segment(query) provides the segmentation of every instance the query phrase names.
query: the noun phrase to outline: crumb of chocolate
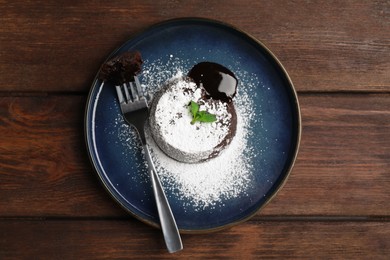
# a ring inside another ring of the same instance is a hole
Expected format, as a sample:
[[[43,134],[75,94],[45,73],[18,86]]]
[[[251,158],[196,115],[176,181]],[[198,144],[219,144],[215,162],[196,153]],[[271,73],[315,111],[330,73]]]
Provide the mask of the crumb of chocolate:
[[[133,81],[134,76],[136,76],[141,70],[142,65],[143,61],[140,52],[136,51],[127,51],[109,60],[105,63],[101,67],[99,75],[99,79],[118,85],[122,84],[126,82]]]

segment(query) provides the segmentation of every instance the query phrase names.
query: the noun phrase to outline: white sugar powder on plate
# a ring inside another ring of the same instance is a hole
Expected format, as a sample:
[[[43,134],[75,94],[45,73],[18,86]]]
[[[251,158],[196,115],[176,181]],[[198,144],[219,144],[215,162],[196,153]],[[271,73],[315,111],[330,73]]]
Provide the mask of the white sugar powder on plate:
[[[237,127],[236,134],[229,147],[225,150],[217,157],[205,162],[192,164],[178,162],[164,154],[157,146],[147,128],[147,139],[158,175],[168,196],[173,196],[179,201],[183,201],[183,208],[190,207],[196,211],[220,206],[222,201],[248,195],[246,192],[249,189],[253,179],[253,170],[252,159],[255,155],[252,148],[248,143],[248,139],[251,135],[250,124],[251,120],[254,120],[254,113],[251,109],[254,103],[248,94],[249,90],[252,86],[249,84],[245,85],[239,84],[237,96],[234,99],[237,116]],[[175,77],[182,77],[183,65],[179,60],[174,60],[164,64],[159,61],[150,63],[146,60],[144,64],[142,86],[145,92],[149,95],[153,95],[155,91],[167,81]],[[133,147],[137,143],[134,139],[138,137],[134,134],[126,134],[132,131],[123,120],[115,120],[121,123],[118,136],[121,142],[126,141],[129,147]],[[242,74],[245,78],[248,75]],[[149,178],[146,174],[144,178]]]
[[[239,115],[236,135],[228,148],[217,157],[205,162],[193,164],[183,163],[174,160],[167,156],[159,149],[150,136],[148,136],[148,142],[151,148],[153,157],[157,171],[166,188],[171,192],[176,192],[181,196],[192,201],[195,208],[202,208],[215,205],[216,202],[222,199],[227,199],[239,196],[245,196],[245,190],[251,182],[251,168],[250,159],[244,156],[243,152],[246,146],[246,141],[247,129],[242,127],[243,118]]]

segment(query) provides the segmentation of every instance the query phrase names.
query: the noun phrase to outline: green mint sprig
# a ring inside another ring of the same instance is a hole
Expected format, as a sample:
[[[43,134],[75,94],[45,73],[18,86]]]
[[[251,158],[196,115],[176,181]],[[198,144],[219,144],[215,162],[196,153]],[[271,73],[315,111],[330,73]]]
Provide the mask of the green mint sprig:
[[[198,121],[201,122],[213,122],[217,120],[216,116],[206,111],[199,111],[199,104],[193,101],[191,101],[189,105],[192,118],[191,124],[196,124],[194,123]]]

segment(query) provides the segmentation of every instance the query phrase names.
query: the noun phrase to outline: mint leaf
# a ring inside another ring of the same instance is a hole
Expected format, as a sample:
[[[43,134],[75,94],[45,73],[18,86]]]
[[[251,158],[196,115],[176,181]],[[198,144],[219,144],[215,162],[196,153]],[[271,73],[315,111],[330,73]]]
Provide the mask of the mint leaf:
[[[199,106],[196,102],[192,101],[191,101],[189,105],[190,106],[190,110],[193,117],[194,118],[195,118],[199,110]]]
[[[213,122],[217,120],[215,115],[213,114],[208,113],[210,112],[205,111],[201,111],[197,114],[199,114],[199,118],[198,121],[203,122]]]
[[[194,117],[193,118],[191,122],[191,124],[195,124],[196,121],[199,121],[199,115],[198,114]]]
[[[194,123],[198,121],[201,122],[213,122],[217,120],[216,116],[206,111],[199,111],[199,104],[193,101],[191,101],[189,105],[190,107],[190,111],[192,115],[191,125],[192,124],[196,124]]]

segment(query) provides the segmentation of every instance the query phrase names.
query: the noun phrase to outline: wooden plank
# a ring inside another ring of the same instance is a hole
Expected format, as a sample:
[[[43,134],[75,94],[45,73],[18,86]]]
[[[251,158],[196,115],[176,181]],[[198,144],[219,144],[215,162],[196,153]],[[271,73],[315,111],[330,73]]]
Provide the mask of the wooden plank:
[[[101,211],[102,206],[110,211],[123,213],[119,209],[115,210],[110,200],[104,192],[89,163],[83,133],[83,121],[85,96],[57,96],[52,97],[40,96],[36,97],[0,97],[0,146],[0,191],[1,203],[0,208],[1,214],[16,215],[75,215],[79,212],[83,215],[93,215]]]
[[[0,73],[1,91],[87,91],[100,65],[111,51],[115,49],[134,34],[157,22],[178,17],[194,16],[215,19],[229,23],[249,33],[266,44],[280,59],[291,75],[296,87],[300,91],[390,91],[390,15],[390,5],[388,1],[293,1],[256,1],[244,0],[218,1],[188,1],[184,4],[176,1],[118,1],[102,4],[97,0],[86,3],[61,1],[52,2],[18,1],[2,1],[0,8]]]
[[[390,110],[390,95],[301,95],[300,99],[302,115],[302,138],[300,151],[296,165],[286,185],[271,204],[265,209],[263,213],[279,212],[281,207],[286,214],[321,214],[328,215],[361,214],[389,214],[390,186]],[[378,212],[378,206],[383,208]]]
[[[249,222],[221,232],[202,235],[183,235],[184,250],[174,254],[167,254],[160,231],[143,225],[139,225],[136,221],[110,221],[98,220],[94,221],[78,220],[71,221],[49,220],[2,220],[0,224],[0,259],[24,259],[28,258],[69,259],[115,259],[119,258],[146,259],[261,259],[275,258],[280,259],[367,259],[387,259],[390,252],[390,222],[296,222]]]
[[[303,121],[303,132],[300,152],[294,169],[287,183],[275,198],[257,217],[277,215],[374,216],[388,216],[390,211],[390,156],[390,140],[388,136],[390,129],[390,94],[370,95],[361,94],[349,95],[339,94],[325,95],[307,94],[300,96]],[[128,216],[111,199],[99,183],[88,160],[83,134],[83,116],[85,96],[64,95],[29,97],[0,97],[0,216]]]

